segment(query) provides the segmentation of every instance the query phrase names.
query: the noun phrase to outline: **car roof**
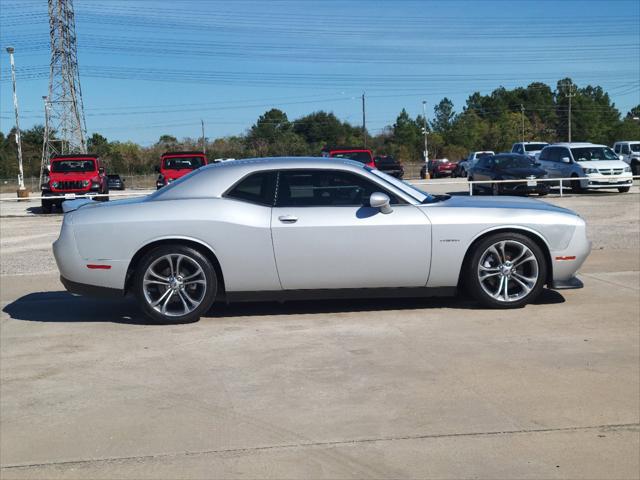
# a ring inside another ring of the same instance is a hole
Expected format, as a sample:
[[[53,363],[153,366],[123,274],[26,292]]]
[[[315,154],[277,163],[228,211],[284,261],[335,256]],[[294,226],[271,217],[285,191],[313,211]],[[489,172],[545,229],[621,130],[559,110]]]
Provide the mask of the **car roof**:
[[[183,188],[183,182],[178,181],[157,191],[152,197],[159,200],[165,200],[189,197],[201,197],[220,196],[233,185],[243,178],[252,173],[267,170],[298,169],[331,169],[344,170],[362,173],[366,171],[363,163],[346,159],[322,157],[271,157],[269,158],[252,158],[209,164],[198,169],[186,176],[191,177],[187,188]]]
[[[640,143],[640,140],[625,140],[621,141],[616,141],[615,144],[626,143]]]
[[[521,145],[532,144],[544,144],[548,145],[548,142],[542,141],[526,141],[524,142],[518,142],[514,143],[514,145],[523,144]]]
[[[591,146],[600,147],[607,147],[606,145],[600,144],[596,144],[589,142],[559,142],[549,145],[552,146],[575,147],[587,147]]]

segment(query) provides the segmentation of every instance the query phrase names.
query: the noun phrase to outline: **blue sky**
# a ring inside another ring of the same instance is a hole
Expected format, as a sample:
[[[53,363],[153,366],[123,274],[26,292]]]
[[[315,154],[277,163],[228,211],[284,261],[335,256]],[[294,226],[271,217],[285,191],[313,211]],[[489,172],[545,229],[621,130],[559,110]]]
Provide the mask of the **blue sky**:
[[[543,81],[554,86],[559,78],[570,77],[579,85],[602,85],[623,114],[640,102],[640,0],[439,1],[239,0],[75,0],[79,64],[88,133],[99,132],[113,140],[132,140],[149,146],[162,134],[198,137],[202,118],[209,138],[243,133],[267,108],[281,108],[292,119],[316,110],[332,111],[341,119],[361,125],[360,94],[367,94],[367,125],[372,134],[393,123],[402,107],[414,115],[422,112],[422,100],[427,100],[431,117],[433,105],[447,95],[461,111],[467,96],[475,91],[486,93],[501,85],[507,87],[524,86],[533,81]],[[0,0],[1,89],[0,130],[7,131],[13,123],[6,45],[15,45],[19,79],[18,89],[23,129],[43,121],[42,96],[47,94],[49,54],[47,0]]]

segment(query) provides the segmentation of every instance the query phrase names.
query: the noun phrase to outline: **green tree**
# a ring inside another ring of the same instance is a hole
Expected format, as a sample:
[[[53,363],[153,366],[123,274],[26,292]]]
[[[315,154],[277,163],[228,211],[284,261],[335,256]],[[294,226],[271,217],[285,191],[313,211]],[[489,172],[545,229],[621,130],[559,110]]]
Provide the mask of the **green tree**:
[[[434,108],[434,119],[431,123],[433,130],[441,134],[446,138],[451,128],[455,115],[453,102],[445,96]]]

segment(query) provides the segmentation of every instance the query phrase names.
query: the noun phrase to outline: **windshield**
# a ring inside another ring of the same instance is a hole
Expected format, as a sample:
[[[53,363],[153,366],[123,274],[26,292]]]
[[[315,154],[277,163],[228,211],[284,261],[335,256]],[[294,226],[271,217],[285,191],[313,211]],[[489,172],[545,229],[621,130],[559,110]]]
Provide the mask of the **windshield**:
[[[629,145],[631,151],[636,152],[640,152],[640,143],[634,143]]]
[[[429,194],[404,181],[398,179],[379,170],[366,167],[366,170],[372,173],[387,183],[404,192],[412,197],[421,203],[430,203],[435,199]]]
[[[163,160],[163,168],[173,170],[187,169],[191,169],[191,170],[199,168],[204,165],[203,157],[168,157]]]
[[[348,159],[360,162],[365,164],[371,162],[371,157],[369,152],[364,151],[352,152],[331,152],[330,156],[334,158],[339,158]]]
[[[534,164],[526,158],[518,157],[495,157],[494,161],[497,168],[503,169],[516,168],[531,168]]]
[[[594,147],[588,147],[570,148],[575,161],[579,162],[582,161],[617,160],[619,159],[613,150],[607,147],[592,146]]]
[[[376,158],[376,163],[380,165],[395,165],[396,163],[395,159],[393,157],[389,156],[382,156]]]
[[[530,151],[539,151],[543,149],[548,144],[544,143],[538,143],[534,144],[525,144],[524,147],[525,151],[529,152]]]
[[[57,173],[72,172],[89,172],[96,171],[95,161],[91,159],[75,159],[73,160],[56,160],[52,162],[51,167],[51,172]]]

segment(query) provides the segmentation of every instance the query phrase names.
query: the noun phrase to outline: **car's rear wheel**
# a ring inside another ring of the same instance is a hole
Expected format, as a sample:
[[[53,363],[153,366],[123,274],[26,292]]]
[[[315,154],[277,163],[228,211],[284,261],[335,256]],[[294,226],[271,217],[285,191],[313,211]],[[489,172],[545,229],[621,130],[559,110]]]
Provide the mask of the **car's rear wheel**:
[[[619,187],[618,190],[621,193],[626,193],[630,191],[630,187]]]
[[[213,304],[217,291],[217,278],[214,268],[209,260],[196,249],[180,245],[164,245],[152,250],[143,257],[137,269],[134,281],[134,291],[143,310],[148,316],[159,323],[189,323],[197,321]]]
[[[53,206],[51,202],[45,201],[43,200],[41,203],[42,212],[46,214],[51,214]]]
[[[636,176],[639,175],[640,175],[640,161],[633,161],[631,164],[632,175]]]
[[[536,299],[543,289],[547,273],[547,266],[544,254],[540,247],[533,241],[525,235],[507,232],[491,235],[480,241],[475,247],[466,265],[465,272],[465,283],[472,296],[483,305],[493,308],[518,308]]]

